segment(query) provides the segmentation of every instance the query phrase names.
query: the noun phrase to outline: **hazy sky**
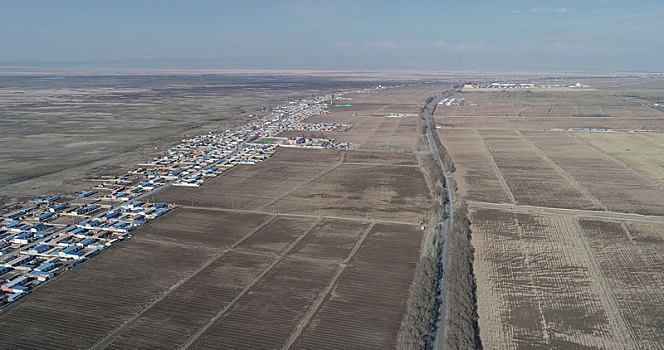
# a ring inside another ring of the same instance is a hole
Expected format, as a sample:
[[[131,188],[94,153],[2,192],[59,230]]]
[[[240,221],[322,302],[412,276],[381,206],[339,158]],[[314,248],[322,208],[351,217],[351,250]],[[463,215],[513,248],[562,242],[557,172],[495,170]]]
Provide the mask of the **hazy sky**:
[[[392,1],[386,0],[356,1],[187,1],[151,0],[75,1],[0,0],[0,65],[34,63],[46,65],[61,62],[73,62],[82,65],[158,66],[177,68],[305,68],[340,69],[437,69],[560,70],[647,71],[664,70],[664,1],[660,0],[490,1]]]

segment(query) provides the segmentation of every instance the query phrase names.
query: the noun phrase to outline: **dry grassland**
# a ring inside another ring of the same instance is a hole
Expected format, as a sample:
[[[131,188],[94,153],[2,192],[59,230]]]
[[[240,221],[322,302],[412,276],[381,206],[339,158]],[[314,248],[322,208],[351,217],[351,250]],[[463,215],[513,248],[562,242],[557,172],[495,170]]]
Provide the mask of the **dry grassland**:
[[[3,168],[0,172],[0,204],[31,195],[58,194],[62,191],[79,191],[92,186],[85,179],[98,175],[118,173],[159,154],[180,140],[184,134],[194,135],[223,130],[247,118],[250,113],[259,114],[260,107],[283,103],[289,99],[368,84],[321,77],[220,74],[190,74],[158,75],[68,75],[33,74],[1,76],[0,81],[0,118],[3,124],[0,140],[0,159],[4,159]]]
[[[642,173],[651,179],[664,185],[664,134],[658,133],[637,134],[631,133],[613,133],[609,134],[589,133],[574,133],[575,136],[583,140],[595,148],[622,163]]]

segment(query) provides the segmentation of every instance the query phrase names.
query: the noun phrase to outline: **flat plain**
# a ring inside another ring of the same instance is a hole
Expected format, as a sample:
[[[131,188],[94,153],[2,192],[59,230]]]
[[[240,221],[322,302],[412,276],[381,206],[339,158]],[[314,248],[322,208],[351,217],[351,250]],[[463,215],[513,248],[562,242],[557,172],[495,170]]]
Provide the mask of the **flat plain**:
[[[34,196],[87,189],[92,185],[87,179],[97,176],[118,173],[164,152],[171,144],[176,143],[185,135],[197,135],[225,129],[245,120],[252,114],[259,114],[262,107],[270,107],[294,98],[338,90],[342,88],[365,87],[372,83],[359,79],[348,80],[336,77],[311,77],[302,75],[177,73],[161,74],[143,72],[129,74],[111,72],[104,75],[96,75],[92,72],[69,73],[48,72],[2,75],[0,79],[0,118],[3,123],[3,132],[0,136],[0,160],[3,164],[0,174],[0,205]]]
[[[416,153],[399,153],[280,148],[272,158],[254,165],[239,165],[198,188],[170,187],[158,192],[148,200],[178,204],[178,209],[132,232],[134,237],[66,273],[0,313],[0,348],[57,349],[192,349],[213,348],[236,349],[313,348],[341,349],[394,348],[408,304],[416,267],[419,261],[423,234],[419,222],[428,218],[433,198]],[[423,105],[428,94],[414,94],[413,105]],[[371,96],[387,102],[379,93]],[[358,137],[368,137],[357,131]]]
[[[563,216],[546,216],[497,210],[479,209],[470,213],[476,257],[475,263],[478,288],[478,310],[483,343],[489,348],[512,348],[527,347],[550,348],[605,348],[624,349],[625,344],[612,318],[600,284],[595,277],[589,258],[575,228],[574,219]]]
[[[661,247],[664,222],[664,188],[662,184],[662,133],[664,126],[664,113],[647,105],[654,98],[654,82],[641,82],[649,88],[640,88],[631,81],[602,82],[597,89],[580,91],[505,91],[457,93],[455,97],[464,99],[462,106],[439,106],[436,112],[437,132],[455,164],[454,176],[462,198],[468,201],[475,258],[480,336],[484,347],[505,349],[528,348],[630,348],[649,349],[662,347],[663,320],[655,310],[662,310],[664,276],[657,270],[662,266]]]
[[[380,150],[411,151],[416,149],[418,136],[420,132],[418,128],[418,115],[426,99],[434,95],[441,90],[441,85],[426,84],[411,87],[394,89],[378,90],[372,93],[361,93],[347,94],[343,100],[335,100],[334,106],[329,109],[329,114],[322,114],[311,118],[311,122],[335,122],[343,124],[349,127],[346,132],[328,133],[326,135],[343,142],[351,142],[355,148],[370,150]],[[295,132],[285,136],[293,136],[307,133]],[[403,116],[389,117],[385,116],[399,114]]]

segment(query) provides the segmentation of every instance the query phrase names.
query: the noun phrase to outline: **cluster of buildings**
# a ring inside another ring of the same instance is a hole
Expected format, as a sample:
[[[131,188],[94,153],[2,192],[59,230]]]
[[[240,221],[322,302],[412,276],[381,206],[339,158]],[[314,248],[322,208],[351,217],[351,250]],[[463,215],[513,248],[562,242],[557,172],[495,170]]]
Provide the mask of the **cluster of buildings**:
[[[495,82],[490,84],[472,83],[465,83],[463,87],[465,89],[473,89],[477,88],[490,89],[526,89],[539,88],[543,89],[552,88],[590,88],[591,86],[586,84],[580,83],[571,83],[566,85],[554,84],[546,84],[524,83],[501,83]]]
[[[293,126],[295,130],[312,131],[316,131],[325,132],[329,131],[331,132],[336,131],[340,131],[344,128],[347,128],[348,126],[340,124],[333,122],[330,123],[300,123]]]
[[[487,88],[506,89],[510,89],[519,88],[524,89],[533,88],[537,86],[533,83],[491,83],[481,87]]]
[[[264,144],[268,143],[274,146],[304,148],[313,148],[320,149],[331,148],[342,149],[350,147],[350,143],[346,142],[341,142],[334,139],[325,138],[305,137],[276,137],[262,138],[256,141],[257,144]]]
[[[655,130],[639,129],[621,129],[599,128],[587,128],[582,127],[578,128],[569,128],[565,129],[566,131],[585,132],[598,132],[619,133],[646,133],[655,132]],[[563,131],[563,129],[551,129],[551,131]]]
[[[275,152],[277,144],[271,143],[261,143],[260,140],[272,137],[284,131],[293,130],[324,131],[336,131],[342,126],[335,123],[305,123],[304,119],[325,111],[327,96],[306,100],[294,100],[285,105],[280,105],[270,109],[264,107],[265,116],[253,116],[251,121],[220,133],[211,133],[182,140],[180,144],[169,149],[165,154],[145,163],[140,164],[128,174],[104,180],[100,188],[109,189],[106,199],[128,201],[135,197],[155,190],[168,184],[176,186],[198,187],[204,183],[239,164],[255,164],[269,158]],[[326,140],[325,147],[340,148],[338,143],[333,140]]]
[[[131,231],[147,222],[168,212],[172,207],[164,204],[150,204],[138,201],[127,202],[120,205],[102,199],[98,192],[93,190],[80,193],[42,198],[36,198],[19,209],[0,215],[0,308],[5,306],[23,297],[35,287],[86,260],[90,257],[112,246],[119,241],[129,237]]]
[[[254,164],[270,157],[275,151],[277,144],[256,142],[276,135],[286,130],[336,131],[342,126],[335,123],[305,123],[304,119],[324,111],[331,95],[304,100],[289,101],[288,105],[265,110],[266,116],[253,116],[251,121],[220,133],[211,133],[182,140],[180,144],[167,150],[163,155],[155,158],[122,175],[101,177],[93,180],[96,184],[89,190],[73,194],[37,198],[10,212],[0,213],[0,309],[24,296],[37,286],[84,261],[122,240],[130,237],[133,230],[173,209],[172,205],[144,202],[149,195],[167,186],[198,186],[238,164]],[[284,139],[283,146],[322,148],[345,148],[350,145],[330,139],[296,138],[274,138]]]
[[[451,98],[445,98],[438,102],[438,105],[453,106],[459,106],[463,104],[464,99],[460,99],[449,97]]]
[[[238,164],[254,164],[270,157],[275,148],[268,145],[259,146],[253,145],[246,145],[246,137],[252,133],[248,130],[227,130],[227,132],[220,134],[213,133],[184,140],[178,145],[168,150],[166,154],[147,163],[139,164],[140,168],[133,171],[137,173],[141,173],[145,175],[143,186],[160,186],[167,183],[177,186],[186,186],[197,187],[227,170]]]
[[[389,113],[383,116],[386,118],[395,118],[412,117],[417,117],[418,115],[419,114],[407,113]]]

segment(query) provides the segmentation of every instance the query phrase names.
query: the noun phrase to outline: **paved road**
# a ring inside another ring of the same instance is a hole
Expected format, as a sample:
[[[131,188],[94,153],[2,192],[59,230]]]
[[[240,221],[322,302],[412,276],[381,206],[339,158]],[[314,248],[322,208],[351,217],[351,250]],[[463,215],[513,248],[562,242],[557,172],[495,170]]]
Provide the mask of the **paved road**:
[[[427,141],[429,145],[434,159],[440,169],[445,182],[444,191],[444,212],[449,214],[439,218],[438,226],[443,244],[442,253],[440,257],[443,268],[443,277],[440,283],[440,293],[439,298],[440,302],[439,317],[436,323],[437,330],[435,336],[433,348],[437,350],[444,350],[444,339],[446,322],[445,305],[446,300],[445,289],[443,285],[444,279],[444,271],[449,259],[448,246],[449,235],[452,231],[453,208],[451,205],[451,198],[448,185],[449,183],[445,168],[437,148],[434,138],[439,138],[435,133],[435,121],[433,118],[437,104],[441,100],[454,94],[455,90],[451,89],[444,92],[436,97],[426,105],[422,113],[426,123],[426,131]]]
[[[505,203],[495,203],[471,201],[467,201],[468,205],[473,208],[490,209],[498,209],[518,212],[535,213],[560,214],[588,217],[604,219],[641,221],[645,222],[660,223],[664,223],[664,216],[644,215],[639,214],[604,211],[599,211],[576,209],[545,207],[522,205],[517,205]]]

